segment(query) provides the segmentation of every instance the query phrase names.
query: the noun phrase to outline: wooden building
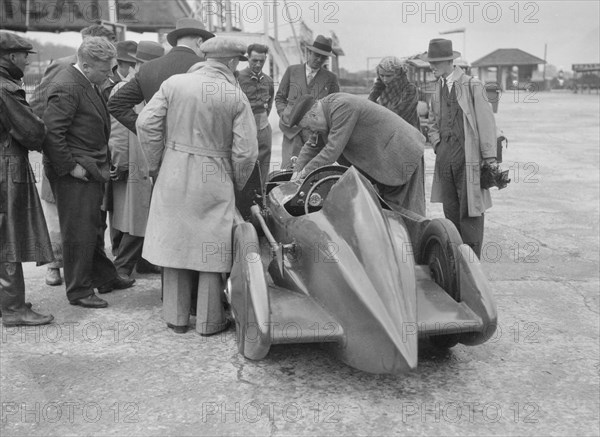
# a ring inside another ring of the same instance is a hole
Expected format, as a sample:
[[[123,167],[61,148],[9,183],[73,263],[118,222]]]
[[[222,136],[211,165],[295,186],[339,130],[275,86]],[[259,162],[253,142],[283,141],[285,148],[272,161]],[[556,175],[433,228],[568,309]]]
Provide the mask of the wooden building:
[[[539,71],[539,66],[546,64],[546,61],[516,48],[509,49],[498,49],[472,63],[472,69],[477,71],[477,75],[483,82],[488,83],[493,82],[497,83],[501,90],[520,88],[527,88],[531,83],[538,82],[543,82],[543,78]]]

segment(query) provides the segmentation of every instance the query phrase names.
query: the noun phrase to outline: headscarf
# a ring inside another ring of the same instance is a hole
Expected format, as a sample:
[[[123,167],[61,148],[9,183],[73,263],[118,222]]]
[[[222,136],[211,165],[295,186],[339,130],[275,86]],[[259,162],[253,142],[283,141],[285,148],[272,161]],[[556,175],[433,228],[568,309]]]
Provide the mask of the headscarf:
[[[418,101],[418,95],[416,86],[408,81],[406,67],[404,63],[396,57],[390,56],[382,59],[376,68],[377,74],[377,79],[369,96],[369,99],[380,104],[396,113],[406,121],[418,129],[420,125],[416,108]],[[393,79],[386,84],[381,80],[380,76],[383,72],[394,75]]]

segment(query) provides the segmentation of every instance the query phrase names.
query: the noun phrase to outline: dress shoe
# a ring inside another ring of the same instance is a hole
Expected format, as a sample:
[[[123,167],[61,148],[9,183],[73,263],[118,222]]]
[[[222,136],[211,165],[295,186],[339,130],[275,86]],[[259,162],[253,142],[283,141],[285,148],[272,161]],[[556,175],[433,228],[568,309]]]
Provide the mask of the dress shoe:
[[[51,315],[43,315],[36,312],[27,307],[20,311],[9,314],[4,316],[2,320],[2,324],[7,327],[14,326],[34,326],[47,324],[53,321],[54,317]]]
[[[46,284],[50,286],[57,286],[62,284],[63,280],[60,273],[60,269],[58,268],[48,268],[47,271],[45,279]]]
[[[117,277],[110,281],[98,287],[98,292],[101,294],[105,294],[110,292],[116,289],[123,289],[130,288],[135,283],[135,279],[132,279],[128,277],[121,276],[117,276]]]
[[[230,319],[226,319],[226,321],[223,325],[222,328],[214,332],[208,333],[200,333],[200,335],[205,337],[212,336],[225,331],[228,330],[231,325],[231,321]]]
[[[173,330],[173,332],[180,334],[183,334],[187,332],[188,327],[186,326],[172,325],[174,324],[167,323],[167,327]]]
[[[70,302],[71,305],[75,305],[90,308],[104,308],[108,306],[108,302],[100,298],[94,294],[87,297],[78,299]]]
[[[25,306],[29,309],[33,308],[32,307],[32,303],[30,302],[25,302]],[[0,317],[2,317],[2,313],[0,309]]]
[[[147,261],[142,259],[143,260],[138,261],[136,268],[137,273],[142,274],[160,274],[162,270],[159,266],[154,265]]]

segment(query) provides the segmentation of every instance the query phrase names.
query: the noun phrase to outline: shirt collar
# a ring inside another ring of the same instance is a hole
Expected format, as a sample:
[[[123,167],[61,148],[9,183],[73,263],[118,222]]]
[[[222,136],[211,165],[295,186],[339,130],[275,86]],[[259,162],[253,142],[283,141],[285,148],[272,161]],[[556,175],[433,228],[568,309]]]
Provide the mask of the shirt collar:
[[[87,79],[89,83],[93,85],[91,82],[84,73],[80,67],[77,63],[73,64],[73,66]]]
[[[453,69],[452,72],[446,76],[445,80],[447,85],[449,89],[451,89],[455,80],[454,74],[455,72]],[[444,78],[442,78],[442,85],[444,82]]]
[[[320,69],[313,70],[308,64],[308,63],[305,64],[306,74],[307,76],[312,73],[312,74],[316,75]]]

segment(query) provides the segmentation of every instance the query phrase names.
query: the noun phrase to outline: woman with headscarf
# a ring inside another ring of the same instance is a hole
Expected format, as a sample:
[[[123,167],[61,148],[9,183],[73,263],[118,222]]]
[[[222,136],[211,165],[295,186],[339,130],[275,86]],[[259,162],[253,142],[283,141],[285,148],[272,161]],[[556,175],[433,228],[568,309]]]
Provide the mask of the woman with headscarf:
[[[373,101],[389,109],[401,117],[415,128],[420,129],[419,117],[417,112],[418,94],[417,87],[408,80],[405,67],[401,61],[395,57],[384,57],[376,68],[377,78],[375,82],[368,98]]]

